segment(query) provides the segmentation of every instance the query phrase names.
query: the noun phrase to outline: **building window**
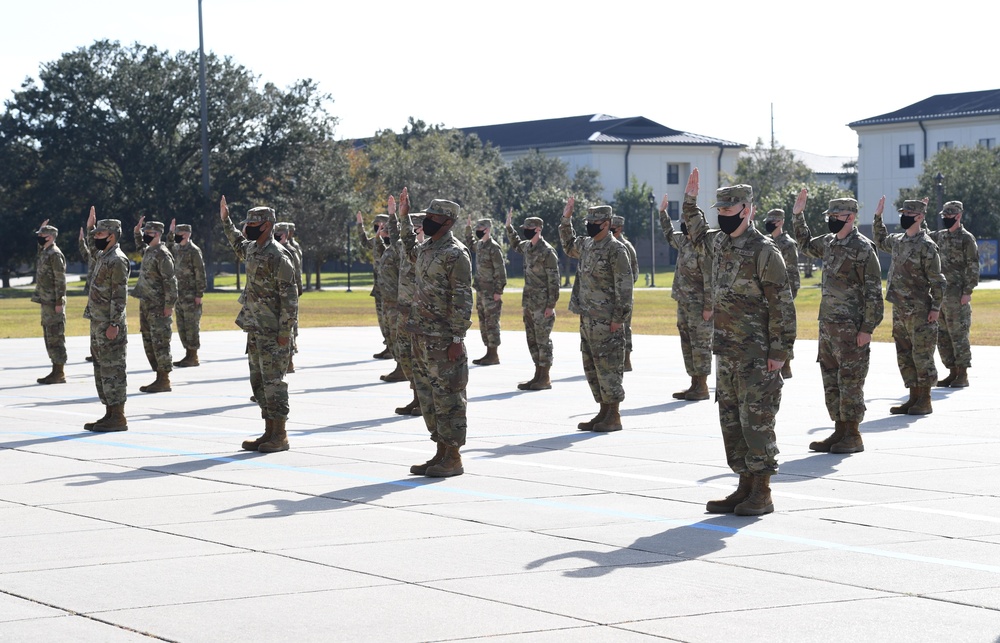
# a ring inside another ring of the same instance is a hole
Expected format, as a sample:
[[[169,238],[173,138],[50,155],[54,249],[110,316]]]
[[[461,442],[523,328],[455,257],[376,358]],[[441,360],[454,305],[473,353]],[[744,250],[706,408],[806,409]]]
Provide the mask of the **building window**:
[[[911,168],[915,167],[915,144],[903,144],[899,146],[899,168]]]
[[[677,220],[680,215],[680,201],[668,201],[668,205],[667,212],[671,219]]]
[[[939,151],[950,148],[954,145],[952,141],[939,141],[937,144],[937,150]]]
[[[667,185],[675,185],[679,184],[680,168],[679,164],[667,164]]]
[[[984,147],[989,150],[994,148],[996,144],[996,138],[980,138],[979,141],[979,146]]]

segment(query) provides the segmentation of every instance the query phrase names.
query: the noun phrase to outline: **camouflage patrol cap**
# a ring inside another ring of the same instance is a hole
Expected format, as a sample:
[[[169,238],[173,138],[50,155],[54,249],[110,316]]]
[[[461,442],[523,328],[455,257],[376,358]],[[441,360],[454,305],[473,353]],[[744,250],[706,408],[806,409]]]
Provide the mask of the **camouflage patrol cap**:
[[[175,226],[175,233],[186,233],[190,234],[192,232],[192,228],[190,224],[179,224]]]
[[[612,206],[608,205],[601,205],[588,208],[585,220],[587,222],[602,222],[611,219],[613,215]]]
[[[461,206],[454,202],[442,199],[434,199],[426,209],[421,213],[428,215],[440,215],[445,216],[453,220],[457,218],[461,210]]]
[[[276,219],[275,211],[269,207],[255,207],[248,211],[244,225],[251,224],[262,224],[266,222],[275,223]]]
[[[775,208],[768,211],[765,217],[765,221],[784,221],[785,217],[785,211],[779,208]]]
[[[953,215],[962,214],[964,211],[964,207],[962,201],[949,201],[943,205],[940,215]]]
[[[49,225],[45,225],[35,232],[36,235],[47,235],[58,236],[58,230],[55,226]]]
[[[116,236],[120,236],[122,224],[120,220],[116,219],[104,219],[96,222],[95,231],[102,232],[107,232],[115,234]]]
[[[289,229],[289,224],[286,222],[277,222],[273,227],[274,233],[287,233]]]
[[[611,218],[611,227],[616,228],[624,226],[624,217],[619,215],[613,215]]]
[[[376,224],[387,224],[389,220],[388,214],[377,214],[374,218],[373,222]]]
[[[414,213],[409,215],[411,224],[414,228],[418,228],[422,227],[424,219],[424,214],[420,213]]]
[[[289,232],[294,233],[295,231],[295,224],[292,222],[284,222],[284,226],[285,225]]]
[[[911,212],[919,215],[926,214],[926,210],[927,204],[920,200],[905,200],[903,206],[898,210],[901,212]]]
[[[824,215],[828,215],[847,212],[852,213],[858,213],[859,209],[857,200],[853,198],[838,198],[829,201],[827,210],[823,212]]]
[[[162,222],[150,220],[145,222],[143,228],[143,232],[148,232],[163,233],[164,229],[164,225]]]
[[[720,208],[732,206],[743,203],[750,204],[753,200],[753,190],[752,186],[745,184],[738,184],[740,185],[722,187],[717,190],[716,195],[716,202],[710,207],[715,208]]]
[[[493,221],[487,218],[479,219],[476,224],[476,229],[492,229]]]
[[[523,226],[527,228],[543,228],[543,220],[538,217],[529,217],[525,219]]]

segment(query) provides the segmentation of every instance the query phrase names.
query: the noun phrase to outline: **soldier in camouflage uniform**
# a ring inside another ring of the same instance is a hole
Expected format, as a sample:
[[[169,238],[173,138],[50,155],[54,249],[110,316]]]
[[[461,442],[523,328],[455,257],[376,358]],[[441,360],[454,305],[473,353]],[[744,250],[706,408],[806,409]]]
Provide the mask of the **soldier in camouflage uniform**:
[[[502,296],[507,280],[504,254],[500,245],[492,236],[492,219],[480,219],[476,224],[474,234],[471,217],[466,226],[465,245],[475,253],[475,274],[473,285],[476,292],[476,306],[482,340],[488,350],[483,357],[472,360],[473,364],[486,366],[500,364],[497,351],[501,341],[500,326],[502,307]]]
[[[519,235],[512,225],[512,210],[507,214],[506,229],[511,247],[524,257],[524,286],[522,294],[522,314],[529,351],[535,366],[534,376],[526,382],[521,382],[516,386],[520,390],[544,390],[551,389],[550,371],[553,358],[553,347],[551,336],[556,317],[555,307],[559,297],[560,276],[557,256],[553,247],[542,236],[543,222],[539,217],[526,217]]]
[[[713,328],[712,319],[712,264],[709,258],[698,253],[692,244],[685,223],[681,222],[679,231],[675,231],[667,210],[669,202],[665,193],[659,209],[661,228],[668,243],[678,251],[671,296],[677,303],[677,322],[686,372],[692,379],[688,389],[676,392],[671,396],[675,399],[693,401],[706,400],[710,398],[707,377],[711,373]]]
[[[969,336],[971,325],[971,300],[973,289],[978,285],[980,269],[976,237],[962,225],[964,207],[961,201],[949,201],[942,207],[942,229],[930,233],[931,238],[938,246],[942,264],[942,271],[947,281],[945,293],[939,321],[938,348],[943,363],[949,370],[949,375],[935,384],[940,387],[962,388],[969,386],[968,369],[971,365],[971,349]]]
[[[627,249],[610,233],[612,208],[606,204],[589,208],[586,217],[587,236],[575,236],[571,219],[575,200],[571,196],[564,210],[559,232],[564,252],[579,262],[569,305],[570,312],[580,315],[581,349],[585,373],[594,398],[600,405],[600,411],[592,420],[578,424],[578,429],[599,432],[617,431],[622,429],[619,405],[625,398],[623,379],[625,352],[625,325],[631,314],[633,279]]]
[[[87,264],[87,276],[84,288],[84,294],[88,295],[91,281],[96,260],[95,255],[91,250],[88,244],[87,236],[82,226],[79,230],[78,245],[78,252],[83,262]],[[94,355],[89,355],[84,359],[88,362],[94,362]]]
[[[382,351],[372,356],[377,359],[392,359],[392,350],[389,344],[389,332],[384,315],[379,284],[379,277],[377,266],[379,258],[389,244],[388,233],[384,226],[388,221],[388,215],[380,214],[375,216],[373,226],[374,236],[369,236],[365,229],[362,214],[357,212],[357,226],[360,240],[372,249],[373,286],[369,296],[374,297],[378,322],[385,346]]]
[[[201,249],[191,239],[192,228],[190,224],[177,225],[175,218],[170,224],[168,239],[165,244],[173,256],[178,295],[175,311],[178,335],[186,352],[185,357],[172,364],[177,367],[194,367],[199,366],[198,350],[200,349],[200,322],[202,314],[202,301],[207,284],[205,266]]]
[[[387,334],[387,345],[395,362],[395,368],[390,373],[380,376],[381,380],[387,382],[400,382],[406,380],[397,351],[397,336],[399,315],[398,300],[401,253],[400,244],[394,243],[387,222],[379,223],[379,236],[384,235],[387,244],[376,262],[375,271],[379,276],[378,285],[383,317]],[[394,218],[395,203],[393,199],[389,203],[389,221]]]
[[[712,258],[714,291],[713,296],[714,337],[713,350],[717,357],[716,399],[719,405],[720,422],[729,466],[741,476],[738,489],[725,499],[709,501],[705,509],[711,513],[735,513],[739,515],[761,515],[774,511],[768,482],[778,467],[774,417],[779,409],[783,382],[780,371],[796,336],[795,311],[781,253],[771,240],[753,226],[754,207],[752,186],[742,185],[718,188],[714,208],[718,208],[721,233],[710,235],[704,215],[697,205],[699,177],[697,167],[689,178],[683,205],[683,217],[693,245],[699,252]]]
[[[394,197],[389,196],[389,211],[394,215],[389,218],[388,226],[391,243],[395,245],[399,260],[399,275],[397,293],[397,319],[394,354],[406,380],[410,382],[410,387],[413,392],[413,399],[406,405],[395,409],[395,414],[421,416],[420,403],[413,382],[413,334],[406,328],[410,320],[415,288],[415,253],[407,253],[402,241]],[[409,214],[410,222],[415,234],[414,246],[419,247],[424,241],[422,214]]]
[[[39,248],[36,263],[35,288],[31,301],[41,305],[41,322],[46,349],[52,365],[51,372],[45,376],[36,380],[40,384],[66,383],[64,369],[67,358],[65,343],[66,265],[65,257],[56,243],[59,229],[49,225],[47,219],[35,233]]]
[[[153,383],[140,387],[140,391],[149,393],[168,392],[172,390],[169,374],[172,369],[171,349],[170,344],[172,332],[172,313],[178,297],[173,255],[160,240],[164,231],[163,223],[156,221],[145,222],[145,217],[141,217],[134,230],[135,243],[138,251],[143,254],[138,281],[131,295],[140,300],[140,329],[147,360],[157,376]]]
[[[96,260],[84,317],[90,319],[90,335],[91,353],[94,357],[94,371],[96,388],[101,401],[106,407],[105,415],[101,419],[84,425],[85,430],[99,432],[127,431],[128,427],[124,411],[127,387],[126,361],[128,332],[126,311],[130,263],[120,248],[121,222],[115,218],[96,221],[96,211],[92,206],[88,221],[88,243]]]
[[[820,366],[827,409],[834,426],[834,433],[821,441],[814,441],[808,446],[812,451],[839,453],[854,453],[863,451],[864,447],[859,428],[866,410],[863,389],[869,367],[872,334],[883,318],[884,308],[881,285],[881,271],[875,244],[856,229],[858,202],[852,198],[830,199],[827,211],[829,233],[813,237],[802,213],[809,193],[803,188],[793,208],[793,225],[796,239],[803,254],[810,259],[821,259],[823,263],[821,302],[819,312],[819,341],[818,362]]]
[[[785,263],[786,269],[787,282],[790,288],[793,301],[797,297],[797,293],[800,287],[800,277],[798,269],[798,244],[782,229],[786,218],[784,209],[777,208],[769,211],[765,218],[765,229],[781,252]],[[781,373],[784,379],[793,378],[790,364],[794,356],[794,349],[790,348]]]
[[[629,260],[633,278],[633,285],[637,282],[639,274],[638,269],[637,253],[634,247],[627,238],[623,235],[624,217],[615,214],[612,218],[611,227],[614,237],[625,246],[629,256]],[[624,371],[628,372],[632,371],[630,356],[633,349],[631,323],[634,300],[633,300],[625,327],[626,348],[624,366]]]
[[[235,323],[247,333],[247,352],[250,371],[250,382],[265,425],[264,434],[258,438],[244,441],[241,446],[244,450],[268,453],[283,451],[289,448],[286,425],[289,409],[287,385],[284,380],[291,353],[291,339],[298,312],[298,297],[293,263],[287,251],[273,241],[272,234],[276,220],[274,210],[268,207],[257,207],[249,210],[244,224],[245,236],[232,224],[224,195],[220,202],[220,218],[226,235],[238,257],[246,263],[246,285],[240,297],[241,309]]]
[[[274,227],[274,239],[287,251],[295,269],[295,279],[297,296],[301,297],[303,292],[302,267],[302,254],[299,248],[291,243],[291,236],[294,224],[287,222],[277,222]],[[293,329],[291,355],[286,373],[295,373],[294,360],[294,354],[298,353],[297,339],[299,332],[297,319]]]
[[[467,425],[467,407],[468,359],[464,341],[465,334],[471,325],[472,296],[471,260],[468,249],[452,234],[461,206],[451,201],[435,199],[424,212],[423,229],[428,238],[419,246],[409,215],[409,197],[405,187],[400,196],[399,215],[404,252],[414,263],[415,286],[407,331],[412,332],[413,362],[413,382],[426,425],[437,448],[435,455],[425,463],[411,466],[410,473],[435,477],[447,477],[464,474],[459,448],[466,443]]]
[[[892,255],[892,259],[886,291],[886,299],[893,304],[893,332],[899,369],[905,384],[909,389],[909,398],[903,404],[889,408],[892,414],[926,415],[933,412],[930,390],[937,380],[934,352],[938,334],[938,321],[945,291],[946,281],[941,271],[941,262],[937,246],[922,227],[926,211],[926,201],[906,200],[900,211],[900,226],[905,232],[889,234],[882,219],[885,197],[882,197],[876,209],[873,224],[874,241],[879,249]]]

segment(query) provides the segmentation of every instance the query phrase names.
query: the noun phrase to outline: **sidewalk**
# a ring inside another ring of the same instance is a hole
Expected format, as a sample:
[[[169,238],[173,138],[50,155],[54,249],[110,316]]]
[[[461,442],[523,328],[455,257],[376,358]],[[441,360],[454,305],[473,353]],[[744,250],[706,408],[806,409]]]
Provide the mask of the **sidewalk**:
[[[137,387],[152,380],[137,334],[129,337],[129,432],[89,435],[81,425],[101,415],[84,337],[69,338],[68,385],[34,385],[48,371],[42,339],[0,340],[0,640],[173,641],[739,641],[999,641],[1000,627],[1000,435],[997,430],[1000,347],[975,347],[970,389],[934,389],[933,416],[890,416],[887,408],[905,395],[891,344],[874,345],[863,453],[843,456],[811,453],[806,446],[829,432],[813,341],[799,341],[778,420],[781,471],[773,480],[776,513],[756,519],[705,514],[704,503],[731,491],[736,479],[725,465],[715,404],[675,402],[669,394],[686,386],[677,337],[636,336],[635,371],[626,375],[625,431],[606,435],[578,432],[575,424],[597,411],[583,376],[577,335],[556,333],[552,391],[518,392],[514,385],[533,373],[522,333],[505,331],[500,366],[470,368],[468,444],[463,452],[466,475],[441,481],[408,475],[408,466],[434,453],[421,419],[397,416],[391,410],[410,400],[407,384],[379,382],[392,363],[370,359],[382,347],[375,328],[304,329],[291,376],[290,452],[269,455],[241,452],[239,442],[262,431],[258,408],[251,403],[242,332],[204,333],[201,367],[173,371],[174,392],[144,396]],[[480,338],[469,336],[470,357],[482,354]]]

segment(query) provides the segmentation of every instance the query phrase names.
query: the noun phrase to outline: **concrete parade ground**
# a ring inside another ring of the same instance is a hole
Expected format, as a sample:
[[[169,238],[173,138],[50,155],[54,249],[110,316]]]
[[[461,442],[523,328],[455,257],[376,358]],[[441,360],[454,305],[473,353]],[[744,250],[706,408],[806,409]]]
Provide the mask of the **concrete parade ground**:
[[[771,480],[776,512],[759,518],[705,514],[705,501],[727,495],[737,482],[725,463],[715,403],[674,401],[670,393],[687,387],[677,336],[637,336],[622,411],[624,431],[608,434],[578,432],[575,425],[597,412],[583,375],[577,334],[556,333],[552,391],[522,392],[514,387],[533,373],[522,332],[504,331],[499,366],[470,366],[468,445],[462,450],[466,474],[449,480],[410,476],[407,468],[434,454],[422,419],[392,414],[410,399],[408,384],[378,381],[393,363],[371,359],[382,345],[377,328],[312,328],[301,331],[295,374],[289,374],[291,451],[268,455],[240,451],[239,442],[264,430],[257,406],[251,402],[243,332],[204,333],[200,368],[174,369],[172,393],[141,394],[138,386],[152,382],[138,333],[129,336],[128,433],[91,434],[81,426],[101,416],[85,337],[68,338],[67,385],[35,385],[49,370],[41,338],[0,340],[0,641],[653,641],[1000,641],[1000,347],[974,347],[970,389],[933,389],[933,415],[892,417],[887,410],[905,396],[891,344],[875,344],[866,392],[865,453],[846,455],[812,453],[806,445],[833,430],[824,406],[814,341],[799,341],[778,419],[780,473]],[[469,332],[470,358],[484,352],[477,332]],[[174,359],[184,356],[175,335]]]

